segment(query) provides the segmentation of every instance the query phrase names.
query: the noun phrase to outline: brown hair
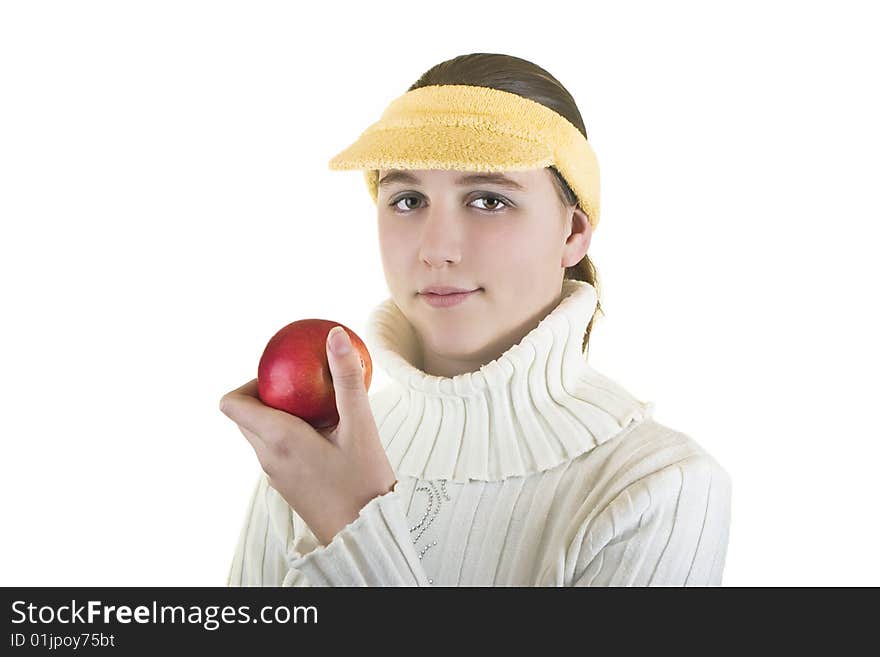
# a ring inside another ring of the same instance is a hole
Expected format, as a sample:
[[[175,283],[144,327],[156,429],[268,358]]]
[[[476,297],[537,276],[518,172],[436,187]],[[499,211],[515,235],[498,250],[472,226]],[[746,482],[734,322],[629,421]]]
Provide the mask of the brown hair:
[[[571,122],[586,138],[587,134],[580,112],[572,96],[562,84],[546,70],[529,61],[511,55],[488,53],[474,53],[458,56],[435,65],[423,74],[407,91],[431,85],[469,85],[487,87],[513,93],[541,104],[553,110]],[[586,254],[581,261],[565,269],[564,278],[588,282],[596,288],[598,297],[598,272]],[[567,207],[578,205],[578,198],[563,177],[555,167],[550,166],[561,203]],[[597,300],[597,308],[587,327],[582,344],[582,351],[588,350],[590,333],[597,313],[605,314]]]

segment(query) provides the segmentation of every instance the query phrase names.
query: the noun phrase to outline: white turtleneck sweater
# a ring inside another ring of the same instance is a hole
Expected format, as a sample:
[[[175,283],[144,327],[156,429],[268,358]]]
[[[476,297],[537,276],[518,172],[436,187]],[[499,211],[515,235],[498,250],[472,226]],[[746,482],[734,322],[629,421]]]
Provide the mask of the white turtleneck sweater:
[[[731,505],[731,480],[725,469],[693,439],[652,419],[653,404],[641,401],[589,365],[581,349],[583,335],[598,303],[595,288],[585,282],[564,280],[562,301],[531,332],[497,359],[472,372],[448,378],[429,375],[415,367],[417,343],[413,328],[392,299],[385,300],[370,316],[366,340],[373,357],[389,374],[393,383],[369,396],[381,439],[399,481],[393,490],[368,502],[356,518],[324,547],[260,472],[226,581],[229,586],[492,586],[720,585],[727,551]]]

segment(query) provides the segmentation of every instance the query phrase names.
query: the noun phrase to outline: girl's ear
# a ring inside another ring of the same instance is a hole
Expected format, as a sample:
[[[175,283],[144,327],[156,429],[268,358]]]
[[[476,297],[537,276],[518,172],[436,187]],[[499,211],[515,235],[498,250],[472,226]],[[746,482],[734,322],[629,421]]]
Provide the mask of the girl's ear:
[[[583,259],[587,252],[590,244],[592,233],[592,227],[585,212],[578,207],[574,207],[571,211],[571,228],[569,234],[566,239],[563,252],[562,267],[569,267],[575,265]]]

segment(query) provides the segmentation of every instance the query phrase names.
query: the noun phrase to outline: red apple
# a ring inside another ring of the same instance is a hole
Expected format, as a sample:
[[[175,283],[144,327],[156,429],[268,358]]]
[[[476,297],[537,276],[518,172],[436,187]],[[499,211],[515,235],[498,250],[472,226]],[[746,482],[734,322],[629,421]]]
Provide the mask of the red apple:
[[[363,342],[353,331],[337,322],[320,319],[304,319],[287,324],[271,338],[264,350],[258,366],[258,394],[264,404],[300,417],[317,429],[335,426],[339,420],[332,378],[326,351],[326,343],[329,332],[335,326],[342,326],[348,334],[352,344],[359,353],[364,372],[365,389],[369,390],[372,373],[372,362],[367,348]]]

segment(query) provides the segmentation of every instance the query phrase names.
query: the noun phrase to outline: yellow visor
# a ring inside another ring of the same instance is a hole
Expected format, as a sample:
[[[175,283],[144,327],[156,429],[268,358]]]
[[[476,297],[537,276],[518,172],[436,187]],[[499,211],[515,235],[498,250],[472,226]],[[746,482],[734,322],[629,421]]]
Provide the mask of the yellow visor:
[[[570,122],[552,109],[513,93],[490,88],[467,85],[435,85],[415,89],[394,100],[386,109],[379,120],[367,128],[354,143],[331,159],[328,166],[333,170],[362,170],[373,201],[378,203],[378,173],[380,169],[433,169],[496,172],[526,170],[555,166],[577,196],[579,206],[588,216],[594,230],[599,220],[599,175],[597,158],[584,135]]]

